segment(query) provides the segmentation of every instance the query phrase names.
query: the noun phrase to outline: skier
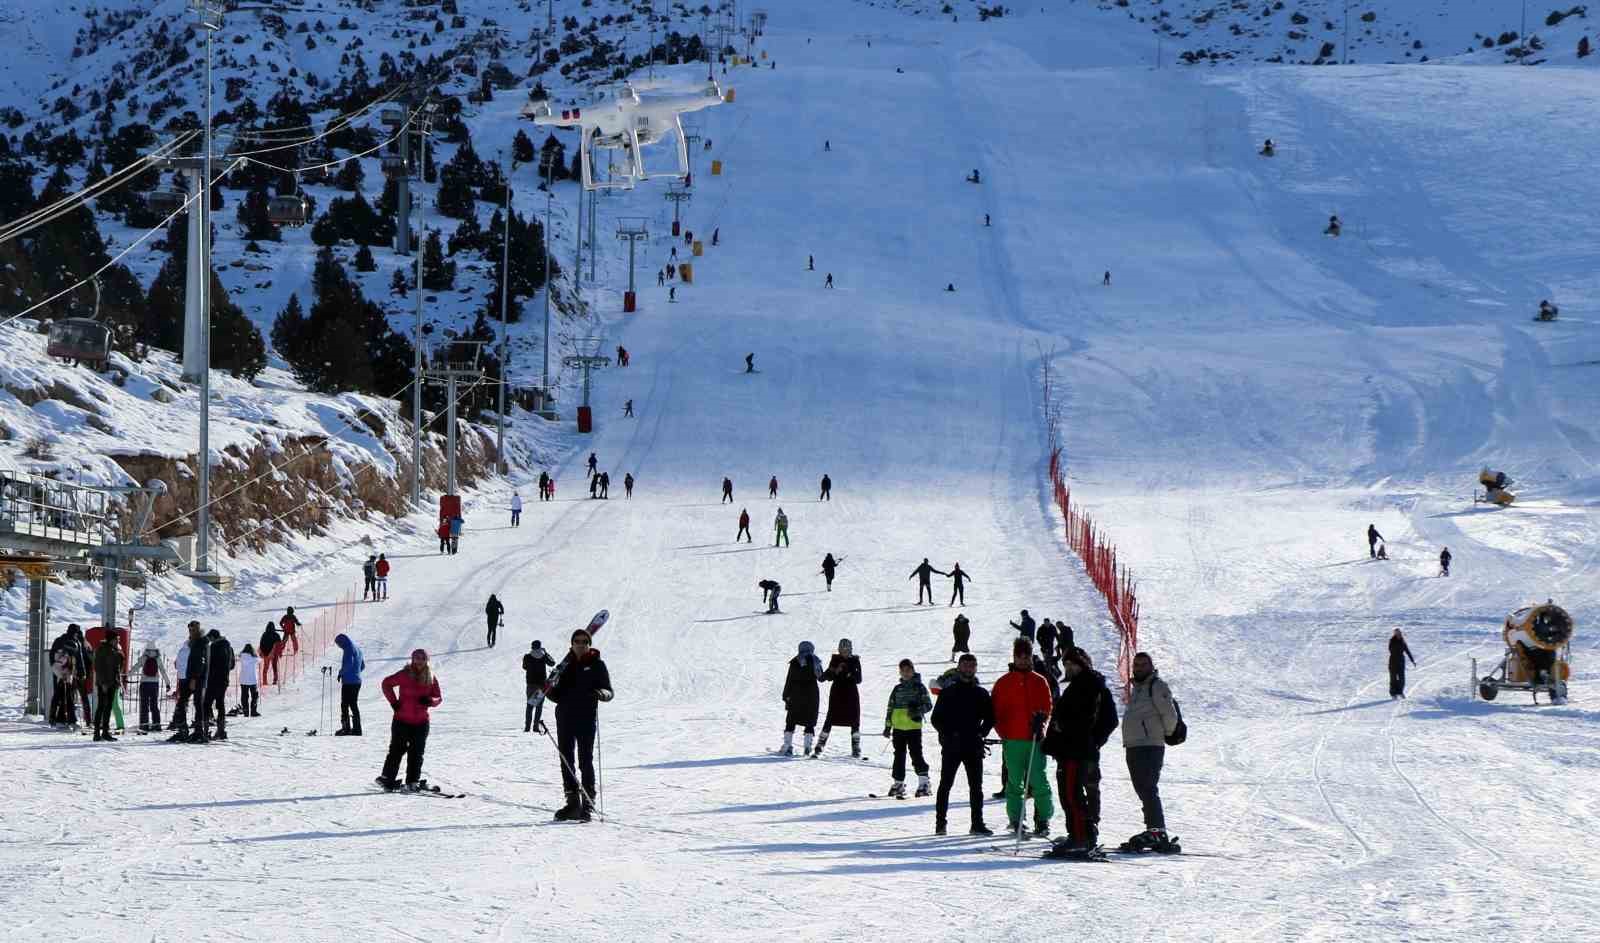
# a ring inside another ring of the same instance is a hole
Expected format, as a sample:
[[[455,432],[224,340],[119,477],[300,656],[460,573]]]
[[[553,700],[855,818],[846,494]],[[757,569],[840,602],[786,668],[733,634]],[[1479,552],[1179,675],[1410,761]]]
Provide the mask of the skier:
[[[824,146],[824,152],[831,152],[831,142],[827,139],[825,139]]]
[[[745,358],[746,368],[745,372],[748,374],[756,372],[753,363],[754,356],[753,352],[747,354]]]
[[[780,540],[784,546],[789,546],[788,525],[788,519],[783,509],[779,507],[774,521],[775,537],[774,546],[778,547]]]
[[[171,681],[160,648],[150,645],[142,652],[139,673],[140,728],[145,734],[161,729],[160,702],[164,690],[170,694],[172,688]]]
[[[53,726],[78,726],[75,706],[78,689],[77,680],[86,669],[78,641],[81,636],[81,628],[77,623],[71,623],[64,632],[53,640],[50,649],[50,657],[54,685],[51,710],[51,722]]]
[[[768,605],[767,614],[780,613],[778,606],[779,596],[781,592],[781,585],[776,580],[764,579],[757,583],[763,592],[762,603]]]
[[[444,554],[449,552],[450,542],[450,525],[448,520],[441,518],[435,533],[439,539],[439,553]]]
[[[910,659],[902,659],[898,666],[900,680],[891,691],[886,712],[884,736],[892,739],[894,747],[894,760],[891,772],[893,783],[888,794],[898,799],[905,799],[905,759],[908,751],[919,782],[914,796],[921,798],[933,794],[922,749],[922,721],[933,708],[932,699]]]
[[[665,273],[664,269],[658,269],[658,286],[663,286],[665,282]]]
[[[625,498],[631,499],[634,483],[634,479],[631,473],[626,473],[624,477]]]
[[[503,622],[504,607],[495,594],[491,594],[486,603],[485,610],[487,625],[487,647],[492,649],[495,645],[497,629]]]
[[[801,756],[811,752],[820,698],[819,682],[823,673],[821,663],[814,654],[814,645],[809,641],[801,641],[798,646],[798,654],[789,661],[782,697],[786,709],[783,745],[779,752],[783,756],[794,756],[793,737],[796,726],[803,727],[805,736]]]
[[[1373,559],[1377,559],[1376,545],[1385,538],[1377,531],[1374,524],[1370,524],[1366,534],[1369,545],[1369,556]]]
[[[1045,772],[1045,755],[1037,746],[1043,737],[1052,702],[1049,686],[1033,669],[1033,645],[1029,639],[1020,637],[1013,642],[1013,659],[1007,673],[995,682],[992,693],[996,731],[1003,742],[1003,759],[1006,770],[1005,796],[1010,832],[1019,834],[1025,809],[1024,790],[1031,789],[1034,802],[1034,837],[1048,837],[1049,822],[1054,810],[1050,785]]]
[[[736,536],[736,543],[741,535],[745,536],[747,542],[754,543],[749,528],[750,520],[747,509],[742,509],[739,518],[739,530]]]
[[[814,256],[808,254],[808,271],[814,271]]]
[[[546,501],[550,500],[549,489],[550,481],[550,477],[547,471],[541,470],[538,482],[538,486],[539,496],[541,501]]]
[[[821,489],[819,497],[819,501],[831,501],[831,479],[826,473],[822,477],[820,485]]]
[[[849,639],[840,639],[837,653],[830,658],[829,667],[822,673],[821,680],[831,682],[827,711],[822,728],[810,755],[815,758],[820,756],[834,726],[849,727],[851,732],[851,756],[858,759],[861,755],[859,684],[863,681],[860,658],[854,655],[852,643]]]
[[[375,573],[376,555],[369,555],[363,566],[363,600],[366,601],[370,597],[376,598],[376,577]]]
[[[449,519],[450,537],[450,554],[455,555],[459,549],[459,542],[464,526],[464,520],[458,513]]]
[[[525,733],[531,731],[534,709],[533,699],[543,688],[547,680],[549,668],[555,666],[555,661],[542,647],[542,642],[536,639],[531,643],[530,652],[524,655],[522,665],[525,675]]]
[[[830,289],[834,287],[833,276],[830,272],[826,274],[825,287]]]
[[[1020,614],[1021,623],[1015,622],[1008,623],[1031,643],[1035,640],[1036,632],[1036,626],[1035,622],[1026,609],[1021,609]]]
[[[1449,577],[1449,569],[1452,557],[1450,552],[1446,546],[1442,550],[1439,556],[1440,570],[1440,575],[1444,577]]]
[[[924,558],[921,564],[914,568],[907,580],[917,577],[919,598],[916,604],[923,605],[924,593],[926,593],[927,604],[931,605],[933,598],[931,588],[931,574],[936,573],[942,575],[949,576],[949,574],[935,569],[928,563],[928,558]]]
[[[286,608],[286,612],[278,621],[285,645],[292,643],[294,654],[298,654],[300,650],[298,641],[297,630],[303,623],[295,616],[294,608],[291,606]]]
[[[388,577],[391,567],[384,554],[380,552],[375,568],[379,598],[387,600],[387,585]]]
[[[1340,234],[1342,229],[1342,224],[1337,215],[1330,215],[1328,224],[1323,233],[1337,238]]]
[[[1557,319],[1559,308],[1546,299],[1539,303],[1537,318],[1536,319],[1540,321],[1553,321]]]
[[[1108,288],[1111,284],[1111,273],[1107,269],[1103,275],[1102,285]]]
[[[669,288],[669,302],[675,302],[675,293],[676,289],[674,285]]]
[[[993,705],[989,694],[976,679],[976,657],[969,653],[961,657],[956,675],[941,686],[938,701],[932,711],[931,722],[937,732],[941,751],[941,772],[935,803],[935,834],[945,835],[950,792],[959,771],[965,767],[969,796],[970,816],[969,835],[992,835],[983,818],[982,762],[985,750],[984,741],[994,725]]]
[[[599,476],[600,498],[605,500],[609,500],[609,472],[602,472]]]
[[[1405,699],[1406,672],[1405,659],[1410,658],[1412,665],[1416,663],[1400,629],[1396,627],[1388,643],[1389,657],[1388,661],[1389,679],[1389,687],[1391,699]]]
[[[1131,694],[1127,701],[1121,729],[1128,770],[1133,787],[1142,804],[1145,830],[1129,839],[1124,846],[1132,850],[1168,851],[1172,847],[1165,828],[1164,814],[1159,793],[1159,779],[1164,760],[1165,738],[1177,728],[1178,716],[1169,687],[1159,676],[1148,653],[1140,652],[1134,656]]]
[[[515,527],[520,526],[520,518],[522,511],[522,500],[519,494],[514,492],[510,502],[511,520],[511,526]]]
[[[733,485],[730,478],[724,477],[721,491],[722,499],[719,504],[723,502],[733,503]]]
[[[592,473],[589,480],[590,496],[592,500],[599,497],[598,491],[600,483],[600,475],[596,473]]]
[[[554,815],[557,820],[588,822],[595,798],[594,745],[598,729],[598,703],[611,701],[614,697],[608,670],[586,629],[577,629],[571,636],[570,663],[547,693],[547,697],[556,704],[557,745],[562,759],[562,778],[566,805]],[[579,777],[574,771],[581,773],[582,793],[579,792]]]
[[[826,554],[821,564],[821,571],[825,578],[827,592],[831,592],[831,587],[834,580],[838,562],[830,552]]]
[[[235,653],[229,641],[216,629],[211,629],[206,635],[209,650],[207,654],[206,677],[202,707],[204,721],[208,726],[213,710],[215,714],[216,727],[214,739],[227,741],[225,699],[232,670],[235,666]],[[202,736],[207,728],[201,725],[199,732]]]
[[[94,650],[93,661],[95,695],[94,728],[94,741],[117,742],[110,729],[112,707],[120,687],[123,660],[121,650],[113,633],[107,632]]]
[[[377,783],[388,792],[403,788],[415,792],[420,781],[430,723],[429,710],[442,702],[441,686],[431,670],[427,651],[418,647],[412,652],[409,664],[383,680],[381,688],[394,713],[391,725],[391,737],[386,757]],[[404,786],[397,778],[401,756],[407,758]]]
[[[598,467],[597,457],[595,452],[591,452],[591,453],[587,460],[587,467],[589,476],[592,477],[597,473],[597,465]]]
[[[340,684],[340,728],[334,736],[363,736],[359,705],[359,696],[365,668],[364,656],[358,646],[344,632],[335,636],[335,643],[342,653],[340,666],[336,679]]]
[[[634,417],[633,406],[633,400],[628,398],[625,402],[624,417]]]
[[[964,614],[957,614],[952,628],[953,634],[953,643],[951,655],[951,661],[957,661],[957,653],[970,653],[969,643],[970,635],[970,622]]]
[[[1067,815],[1068,835],[1064,842],[1058,842],[1055,851],[1065,853],[1090,851],[1098,845],[1098,826],[1100,815],[1100,751],[1118,725],[1115,701],[1101,674],[1093,670],[1087,654],[1079,649],[1063,649],[1062,666],[1069,683],[1055,703],[1043,750],[1057,760],[1056,785]]]
[[[955,562],[951,571],[947,575],[953,580],[953,589],[949,605],[954,606],[959,596],[962,607],[964,605],[964,583],[972,577],[961,569],[959,562]]]
[[[769,499],[775,499],[778,492],[778,481],[774,475],[769,480]]]
[[[282,683],[281,670],[279,663],[282,653],[282,641],[275,624],[269,621],[259,640],[257,650],[263,662],[261,677],[261,684]],[[181,689],[186,670],[184,653],[180,651],[179,658],[179,680]],[[186,697],[180,694],[180,702],[177,710],[181,715]]]
[[[986,213],[984,215],[985,222],[984,223],[985,227],[991,227],[991,221],[990,214]]]
[[[250,643],[246,643],[238,657],[240,694],[239,715],[243,717],[259,717],[259,668],[260,660]]]
[[[981,183],[981,177],[978,169],[974,168],[968,178],[966,178],[968,182],[976,183]]]

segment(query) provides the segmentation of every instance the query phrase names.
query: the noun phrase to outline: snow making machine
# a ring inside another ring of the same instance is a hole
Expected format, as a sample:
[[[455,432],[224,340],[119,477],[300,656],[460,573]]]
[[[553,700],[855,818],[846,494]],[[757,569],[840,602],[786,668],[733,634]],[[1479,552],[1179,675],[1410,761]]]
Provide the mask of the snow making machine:
[[[1553,705],[1566,702],[1570,667],[1570,644],[1574,629],[1573,619],[1565,610],[1548,600],[1545,604],[1521,608],[1507,617],[1502,633],[1507,648],[1497,668],[1480,677],[1476,658],[1472,662],[1472,685],[1484,701],[1493,701],[1502,689],[1532,692],[1535,705],[1542,691]]]
[[[1474,494],[1474,502],[1490,503],[1502,507],[1510,506],[1515,499],[1515,495],[1506,489],[1514,482],[1503,472],[1493,471],[1486,467],[1480,471],[1478,482],[1484,489],[1484,494]]]

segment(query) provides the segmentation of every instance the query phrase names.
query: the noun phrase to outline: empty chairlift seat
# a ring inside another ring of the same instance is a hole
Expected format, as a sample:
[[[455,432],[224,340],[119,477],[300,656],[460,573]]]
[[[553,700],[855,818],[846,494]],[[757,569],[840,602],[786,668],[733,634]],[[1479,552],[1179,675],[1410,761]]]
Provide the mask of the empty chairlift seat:
[[[388,155],[383,157],[381,162],[384,175],[391,178],[402,178],[408,176],[409,169],[407,160],[399,156]]]
[[[187,195],[181,191],[173,189],[161,189],[147,192],[144,197],[146,206],[150,211],[163,217],[172,215],[183,208],[187,199]]]
[[[279,225],[298,226],[306,224],[308,213],[308,206],[303,196],[275,196],[268,203],[268,216],[272,223]]]

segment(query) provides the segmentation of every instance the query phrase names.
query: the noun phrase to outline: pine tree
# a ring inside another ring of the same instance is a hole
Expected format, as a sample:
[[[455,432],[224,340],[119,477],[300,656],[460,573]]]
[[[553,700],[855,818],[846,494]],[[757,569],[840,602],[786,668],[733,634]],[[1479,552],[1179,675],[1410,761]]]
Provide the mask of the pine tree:
[[[453,287],[456,271],[456,264],[444,258],[443,248],[438,230],[429,230],[424,244],[422,288],[429,291],[445,290]]]
[[[436,208],[441,215],[458,219],[465,219],[475,214],[475,199],[467,173],[453,163],[440,170],[440,181],[436,203]]]
[[[391,293],[396,296],[404,298],[408,295],[409,287],[409,278],[407,277],[405,269],[395,269],[391,281]]]
[[[302,314],[297,297],[275,318],[272,343],[303,385],[318,392],[353,390],[391,396],[408,382],[412,350],[408,342],[390,329],[381,307],[366,299],[329,247],[319,251],[312,278],[314,298],[310,311]]]
[[[355,193],[359,193],[364,179],[364,172],[361,161],[357,158],[344,161],[335,179],[335,186],[344,191]]]
[[[357,271],[365,273],[376,271],[377,265],[370,249],[367,245],[362,244],[358,250],[354,260],[354,266]]]
[[[305,313],[297,294],[292,294],[286,305],[276,316],[270,333],[274,350],[290,365],[296,376],[300,377],[300,368],[296,365],[307,359],[312,340],[307,324]]]
[[[246,380],[253,380],[266,366],[265,343],[260,331],[230,299],[219,278],[213,272],[209,300],[211,315],[210,353],[212,366]]]
[[[519,129],[512,143],[512,158],[514,162],[522,164],[533,163],[535,155],[534,147],[531,140],[523,129]]]
[[[277,241],[281,240],[281,229],[270,221],[268,210],[270,198],[264,188],[251,189],[240,203],[236,213],[237,220],[243,231],[242,236],[247,240],[262,240]]]

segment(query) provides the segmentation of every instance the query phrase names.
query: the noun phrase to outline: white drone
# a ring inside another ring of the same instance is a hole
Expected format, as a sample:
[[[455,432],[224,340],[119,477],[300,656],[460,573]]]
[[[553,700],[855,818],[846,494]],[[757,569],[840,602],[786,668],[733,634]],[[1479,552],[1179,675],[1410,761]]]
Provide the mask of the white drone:
[[[636,182],[658,177],[685,177],[689,172],[687,145],[680,119],[680,115],[723,103],[725,97],[714,79],[694,90],[673,90],[641,98],[640,91],[654,93],[658,89],[646,84],[625,83],[612,98],[589,108],[572,107],[555,114],[548,101],[529,103],[522,111],[538,125],[580,128],[580,161],[585,189],[631,189]],[[657,143],[672,134],[676,135],[677,168],[671,171],[651,172],[646,168],[642,154],[642,147]],[[622,150],[627,159],[623,174],[610,180],[594,180],[592,152],[596,148]]]

